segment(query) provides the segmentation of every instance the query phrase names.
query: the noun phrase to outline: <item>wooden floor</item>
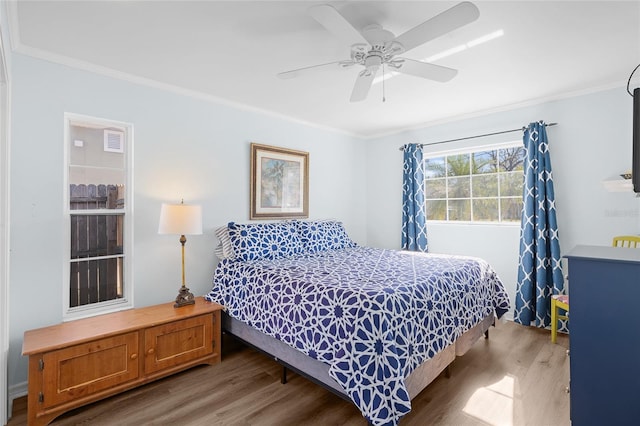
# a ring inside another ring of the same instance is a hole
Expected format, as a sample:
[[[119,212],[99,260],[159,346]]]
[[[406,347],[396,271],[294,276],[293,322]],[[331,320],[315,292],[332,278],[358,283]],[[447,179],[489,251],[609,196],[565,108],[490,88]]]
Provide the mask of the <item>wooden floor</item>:
[[[58,417],[52,425],[178,425],[182,426],[215,425],[367,425],[356,406],[293,373],[289,373],[289,382],[283,386],[280,382],[281,369],[274,361],[250,349],[225,339],[222,363],[214,367],[202,366],[75,410]],[[489,340],[480,339],[469,352],[454,362],[450,378],[440,376],[412,402],[412,411],[401,420],[401,426],[420,425],[505,425],[558,426],[569,425],[569,397],[565,390],[569,379],[568,337],[560,334],[557,345],[550,344],[550,331],[526,327],[510,322],[501,323],[491,329]],[[26,400],[22,398],[14,402],[14,414],[8,426],[26,425]]]

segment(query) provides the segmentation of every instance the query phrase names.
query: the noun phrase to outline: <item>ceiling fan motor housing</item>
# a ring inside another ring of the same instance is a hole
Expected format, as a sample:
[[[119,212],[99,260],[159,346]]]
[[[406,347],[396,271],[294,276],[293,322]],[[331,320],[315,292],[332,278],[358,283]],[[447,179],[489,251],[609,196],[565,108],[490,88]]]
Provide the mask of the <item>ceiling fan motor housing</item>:
[[[351,58],[353,62],[364,66],[368,66],[372,64],[380,65],[384,63],[385,64],[392,62],[394,56],[405,50],[401,46],[397,41],[392,41],[384,44],[377,44],[369,46],[362,44],[354,44],[351,49]],[[376,58],[379,58],[379,63]]]

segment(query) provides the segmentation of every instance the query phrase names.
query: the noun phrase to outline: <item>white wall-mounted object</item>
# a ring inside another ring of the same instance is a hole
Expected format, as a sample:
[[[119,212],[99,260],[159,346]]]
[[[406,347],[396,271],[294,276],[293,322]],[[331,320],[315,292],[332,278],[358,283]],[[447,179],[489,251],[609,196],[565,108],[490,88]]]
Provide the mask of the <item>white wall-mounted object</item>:
[[[112,130],[104,130],[104,151],[107,152],[124,153],[124,132]]]
[[[603,181],[602,180],[602,184],[608,192],[633,192],[633,187],[631,179],[625,179],[621,177],[612,177],[608,179]]]

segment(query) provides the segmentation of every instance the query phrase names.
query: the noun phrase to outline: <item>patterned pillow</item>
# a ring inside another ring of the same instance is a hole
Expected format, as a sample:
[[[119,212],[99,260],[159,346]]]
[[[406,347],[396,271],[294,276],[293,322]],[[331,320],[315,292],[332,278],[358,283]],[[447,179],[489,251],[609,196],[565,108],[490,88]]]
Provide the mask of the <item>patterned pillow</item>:
[[[291,256],[298,253],[302,253],[303,248],[294,222],[282,222],[247,224],[237,224],[231,221],[228,225],[228,231],[232,247],[236,257],[246,261],[264,259],[273,259]]]
[[[223,226],[215,229],[214,233],[220,242],[216,248],[214,252],[219,259],[223,259],[227,258],[231,259],[235,258],[235,255],[232,244],[230,239],[228,227],[227,226]]]
[[[349,237],[341,222],[333,220],[324,220],[322,221],[301,221],[297,222],[298,232],[303,245],[309,253],[317,253],[322,251],[356,247],[357,245]]]

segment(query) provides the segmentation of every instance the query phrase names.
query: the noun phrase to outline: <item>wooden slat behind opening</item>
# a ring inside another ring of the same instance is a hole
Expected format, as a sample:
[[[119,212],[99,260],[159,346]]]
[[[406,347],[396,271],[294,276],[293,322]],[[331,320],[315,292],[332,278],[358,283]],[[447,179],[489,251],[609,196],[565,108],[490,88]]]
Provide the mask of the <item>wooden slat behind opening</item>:
[[[115,259],[97,259],[71,263],[70,271],[70,307],[79,306],[114,299],[122,296],[122,292],[117,287],[122,283],[123,273],[121,260]],[[71,228],[71,259],[81,259],[122,253],[122,233],[124,217],[117,215],[76,215],[71,216],[70,220]],[[70,209],[75,212],[90,209],[115,209],[123,207],[124,186],[120,185],[87,185],[70,185]]]

